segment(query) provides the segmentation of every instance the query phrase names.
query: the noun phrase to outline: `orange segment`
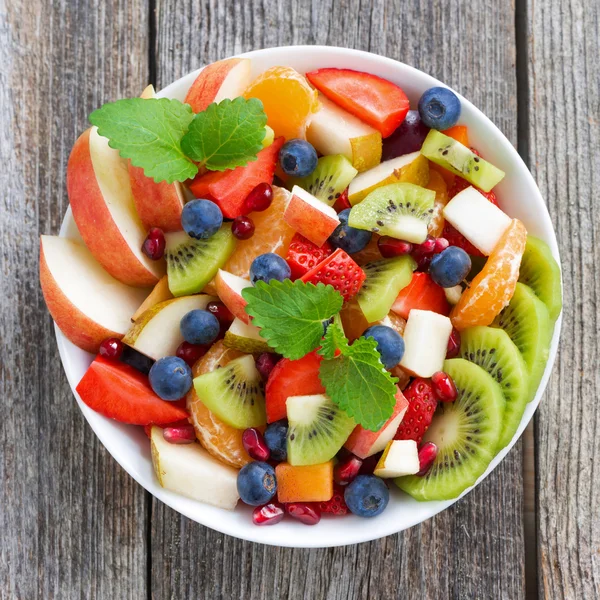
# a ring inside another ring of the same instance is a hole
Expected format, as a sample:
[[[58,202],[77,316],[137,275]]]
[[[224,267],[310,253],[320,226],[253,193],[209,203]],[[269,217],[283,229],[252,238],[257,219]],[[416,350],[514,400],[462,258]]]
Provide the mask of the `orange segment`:
[[[469,288],[464,291],[458,303],[451,312],[450,317],[454,326],[459,330],[474,326],[488,326],[500,312],[510,301],[514,293],[518,279],[520,266],[526,242],[527,232],[522,222],[514,218],[509,226],[498,242],[480,273],[473,280]]]
[[[267,118],[267,123],[274,131],[276,136],[283,136],[287,139],[298,138],[304,138],[310,115],[319,109],[318,94],[308,83],[305,77],[290,67],[279,66],[270,68],[259,76],[244,92],[244,97],[249,98],[254,97],[262,101]]]
[[[428,234],[434,237],[439,237],[443,231],[444,225],[443,207],[448,203],[448,188],[444,179],[440,173],[434,170],[430,170],[430,177],[427,189],[435,191],[436,195],[432,216],[428,229]]]
[[[276,466],[277,492],[278,500],[283,503],[296,502],[310,502],[329,501],[333,495],[333,460],[325,463],[305,466],[293,466],[287,463],[281,463]]]
[[[289,195],[287,191],[274,185],[272,205],[265,211],[252,213],[250,217],[255,225],[255,233],[251,238],[245,241],[238,241],[236,249],[228,260],[223,269],[241,277],[248,277],[251,264],[256,257],[265,253],[273,252],[285,258],[290,243],[295,231],[282,219]]]
[[[397,314],[390,312],[385,319],[372,323],[368,323],[355,298],[343,305],[340,315],[345,334],[349,341],[351,342],[360,337],[365,330],[371,325],[378,324],[388,325],[394,329],[401,335],[403,334],[406,321]]]
[[[352,259],[360,266],[363,266],[369,262],[380,260],[382,257],[378,247],[377,242],[380,236],[373,234],[371,240],[364,249],[352,255]]]
[[[442,132],[444,134],[454,139],[465,146],[469,147],[468,127],[464,125],[456,125]]]

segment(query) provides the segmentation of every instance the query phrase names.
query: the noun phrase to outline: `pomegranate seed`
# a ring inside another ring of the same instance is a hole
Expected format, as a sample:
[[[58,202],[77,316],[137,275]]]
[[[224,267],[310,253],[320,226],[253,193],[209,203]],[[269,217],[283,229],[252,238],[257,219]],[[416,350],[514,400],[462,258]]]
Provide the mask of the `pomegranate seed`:
[[[448,359],[457,357],[460,353],[461,341],[461,337],[459,331],[454,327],[448,341],[446,358]]]
[[[224,323],[228,325],[232,322],[234,318],[232,314],[226,306],[222,302],[216,301],[212,301],[206,306],[206,310],[207,310],[217,317],[220,323]]]
[[[436,458],[438,452],[438,448],[435,444],[431,442],[427,442],[420,448],[418,454],[420,469],[417,475],[420,476],[424,476],[428,472]]]
[[[346,188],[339,196],[334,204],[334,209],[338,213],[346,209],[351,208],[351,204],[349,203],[348,194],[348,188]]]
[[[246,216],[240,216],[235,218],[232,224],[232,233],[237,239],[244,240],[251,238],[254,235],[255,227],[253,220]]]
[[[381,255],[385,258],[390,258],[407,254],[410,254],[413,250],[413,246],[411,243],[404,241],[395,239],[387,236],[384,236],[378,239],[378,248]]]
[[[457,397],[457,389],[451,377],[446,372],[439,371],[434,373],[431,378],[434,392],[438,399],[444,402],[454,402]]]
[[[436,239],[430,236],[429,235],[425,241],[418,245],[414,246],[413,251],[413,255],[426,255],[431,254],[435,251],[436,243]]]
[[[110,360],[118,360],[122,354],[124,346],[120,339],[114,338],[107,338],[100,343],[99,352],[100,356]]]
[[[449,247],[449,241],[445,238],[440,237],[435,239],[434,251],[433,252],[434,254],[438,254]]]
[[[256,428],[247,428],[242,435],[242,442],[244,447],[252,459],[260,461],[267,461],[270,456],[270,450],[267,445],[262,434]]]
[[[363,459],[361,468],[360,469],[359,474],[373,474],[376,466],[382,454],[382,452],[376,454]]]
[[[182,359],[191,367],[201,358],[204,356],[210,347],[210,345],[191,344],[185,341],[179,345],[176,351],[176,356]]]
[[[256,358],[255,363],[256,367],[260,374],[263,380],[266,381],[274,367],[279,361],[281,357],[279,355],[272,353],[266,352],[261,354]]]
[[[334,480],[341,485],[345,485],[351,482],[358,475],[363,463],[361,459],[352,455],[350,457],[336,465],[334,469]]]
[[[269,208],[272,202],[273,196],[273,191],[271,185],[267,183],[260,183],[250,192],[245,201],[245,206],[246,212],[258,211],[257,212],[263,211]]]
[[[253,524],[260,526],[268,526],[277,524],[282,520],[285,514],[285,507],[279,503],[274,501],[262,506],[256,507],[253,512]]]
[[[194,428],[191,424],[186,425],[182,425],[163,428],[163,436],[166,441],[172,444],[191,444],[196,440],[196,436]]]
[[[316,525],[321,520],[321,514],[320,510],[317,506],[307,503],[296,502],[294,503],[289,503],[285,505],[285,510],[289,515],[307,525]]]
[[[142,252],[152,260],[158,260],[163,257],[166,243],[163,231],[159,228],[151,228],[148,233],[146,238],[143,243],[142,248]]]

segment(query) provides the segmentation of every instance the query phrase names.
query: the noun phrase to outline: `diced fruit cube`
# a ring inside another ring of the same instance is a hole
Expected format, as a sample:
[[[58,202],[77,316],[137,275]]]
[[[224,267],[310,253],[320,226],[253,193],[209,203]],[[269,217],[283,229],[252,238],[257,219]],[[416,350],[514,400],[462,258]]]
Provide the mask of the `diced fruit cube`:
[[[375,476],[386,478],[393,478],[402,476],[416,474],[420,469],[420,463],[418,454],[417,443],[413,440],[394,440],[389,442],[374,471]]]
[[[250,323],[249,316],[244,309],[248,302],[242,297],[242,290],[248,287],[252,287],[252,284],[246,279],[219,269],[215,281],[218,296],[232,314],[246,324]]]
[[[295,280],[300,278],[313,268],[332,253],[333,249],[327,241],[320,247],[319,247],[299,234],[296,234],[292,240],[289,247],[286,259],[291,269],[291,279]]]
[[[406,320],[409,314],[412,309],[429,310],[440,314],[447,315],[450,313],[450,308],[443,288],[436,284],[427,273],[419,272],[414,272],[410,284],[401,290],[396,300],[392,306],[391,310]]]
[[[333,495],[333,460],[320,464],[301,466],[293,466],[287,463],[281,463],[276,466],[277,492],[278,501],[283,503],[296,502],[316,502],[329,501]]]

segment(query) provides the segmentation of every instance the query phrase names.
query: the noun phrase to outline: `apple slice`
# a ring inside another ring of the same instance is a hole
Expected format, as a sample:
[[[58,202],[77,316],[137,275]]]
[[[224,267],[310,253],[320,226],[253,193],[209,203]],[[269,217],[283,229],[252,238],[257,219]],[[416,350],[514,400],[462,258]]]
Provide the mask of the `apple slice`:
[[[452,225],[470,242],[485,255],[489,256],[500,239],[511,223],[511,218],[473,187],[468,187],[453,197],[443,209],[443,214],[446,220]]]
[[[359,425],[355,428],[345,444],[345,448],[360,458],[363,459],[382,451],[385,448],[389,441],[393,439],[408,407],[408,402],[400,390],[398,389],[396,396],[396,403],[392,415],[379,431],[375,432],[365,429]]]
[[[202,112],[213,102],[218,103],[225,99],[233,99],[242,95],[244,90],[248,87],[251,81],[251,60],[246,58],[232,58],[215,62],[205,67],[199,74],[191,86],[185,98],[184,102],[190,105],[195,113]]]
[[[168,278],[165,274],[159,281],[136,311],[131,318],[132,323],[133,322],[137,321],[143,313],[157,304],[173,298],[168,285]]]
[[[130,318],[147,294],[147,290],[127,286],[111,277],[100,265],[84,245],[68,239],[42,235],[40,242],[40,283],[45,300],[52,317],[62,332],[72,343],[89,352],[96,353],[101,342],[108,337],[122,337],[130,326]]]
[[[319,247],[322,246],[340,223],[339,219],[335,210],[302,188],[296,185],[292,188],[291,195],[284,213],[284,220],[296,231]]]
[[[256,354],[264,352],[271,352],[272,350],[265,339],[260,336],[259,328],[250,323],[246,324],[236,317],[225,335],[223,342],[226,347],[248,354]]]
[[[67,189],[75,223],[86,245],[101,265],[114,277],[125,284],[137,286],[150,286],[155,284],[165,271],[164,261],[153,261],[144,255],[141,250],[146,234],[135,208],[126,162],[120,158],[118,151],[109,147],[108,139],[99,135],[95,126],[82,133],[76,142],[69,157],[67,168]]]
[[[377,464],[374,471],[374,475],[383,478],[392,478],[415,474],[419,472],[420,468],[420,463],[416,441],[412,440],[393,440],[388,443],[383,454]]]
[[[228,510],[233,510],[239,499],[239,495],[237,491],[237,470],[222,463],[212,456],[197,443],[182,445],[171,444],[164,439],[163,430],[159,427],[154,426],[151,430],[152,461],[157,479],[162,487],[192,499]]]
[[[380,163],[382,152],[382,140],[380,132],[373,128],[339,107],[320,93],[319,98],[321,109],[312,117],[306,133],[307,140],[323,155],[342,154],[351,161],[353,166],[359,171],[364,171],[371,168]]]
[[[410,311],[404,332],[405,352],[399,365],[412,375],[426,378],[441,370],[446,356],[448,341],[452,331],[452,324],[449,318],[432,311],[414,309]]]
[[[245,309],[247,303],[242,295],[242,290],[248,287],[252,287],[251,282],[241,277],[219,269],[215,281],[217,294],[221,300],[234,316],[246,324],[250,323],[250,318]]]
[[[209,302],[216,300],[215,297],[203,294],[191,296],[186,296],[164,301],[154,306],[141,315],[123,338],[123,342],[134,348],[139,352],[155,360],[168,356],[175,355],[177,348],[184,340],[180,330],[180,321],[190,310],[205,309]]]

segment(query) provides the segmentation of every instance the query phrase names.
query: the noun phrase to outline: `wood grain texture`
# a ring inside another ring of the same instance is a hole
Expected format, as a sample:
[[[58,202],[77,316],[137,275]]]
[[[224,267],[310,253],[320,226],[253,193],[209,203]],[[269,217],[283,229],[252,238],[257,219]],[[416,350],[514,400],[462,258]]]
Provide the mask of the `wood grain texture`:
[[[109,3],[79,0],[11,0],[0,3],[0,155],[2,160],[0,226],[0,328],[2,341],[0,388],[0,597],[9,600],[92,598],[143,598],[146,594],[146,552],[147,503],[145,493],[105,451],[81,415],[63,373],[57,351],[51,319],[46,310],[38,283],[38,234],[57,233],[67,205],[65,185],[66,160],[72,144],[87,124],[87,114],[103,102],[139,92],[147,78],[147,5],[141,0],[128,0]]]
[[[564,317],[560,353],[543,403],[537,415],[537,439],[539,596],[546,599],[600,598],[600,404],[600,377],[598,343],[600,336],[600,274],[600,217],[598,199],[600,184],[600,3],[579,0],[527,2],[528,31],[529,119],[529,152],[531,168],[548,205],[559,240],[563,269],[564,293]]]
[[[223,598],[356,599],[521,598],[525,595],[521,448],[518,444],[498,469],[476,490],[454,508],[407,532],[368,544],[325,550],[297,550],[266,547],[229,538],[189,521],[158,502],[153,502],[151,591],[154,598]],[[245,50],[289,44],[329,44],[368,50],[395,58],[432,74],[460,91],[491,117],[512,141],[516,142],[516,93],[514,7],[510,1],[484,0],[475,6],[465,0],[421,3],[347,0],[299,1],[253,0],[222,3],[190,0],[156,0],[156,72],[158,89],[201,65]]]

